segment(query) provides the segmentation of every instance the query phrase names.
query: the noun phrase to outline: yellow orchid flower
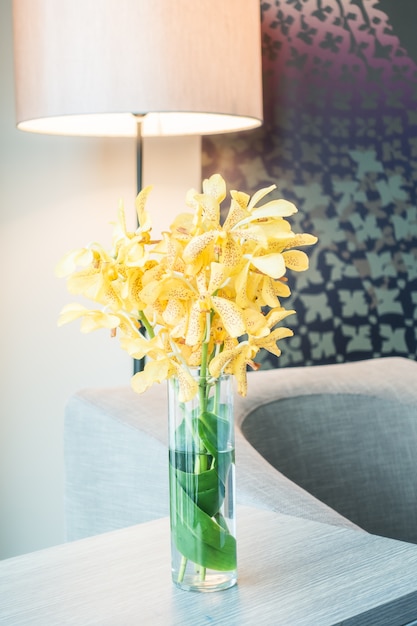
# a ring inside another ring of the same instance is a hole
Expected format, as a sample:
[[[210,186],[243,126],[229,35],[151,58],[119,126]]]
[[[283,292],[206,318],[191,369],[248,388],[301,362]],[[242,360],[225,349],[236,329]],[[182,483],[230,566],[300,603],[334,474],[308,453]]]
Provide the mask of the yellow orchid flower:
[[[114,329],[120,325],[120,316],[97,310],[91,310],[77,303],[73,303],[65,306],[61,311],[58,320],[58,326],[62,326],[77,319],[82,318],[80,328],[82,333],[88,333],[101,328]]]
[[[120,285],[118,281],[118,268],[113,258],[98,244],[92,244],[91,246],[71,252],[61,260],[56,269],[56,276],[67,276],[67,287],[69,292],[75,295],[82,295],[101,304],[111,306],[114,311],[122,308],[122,302],[120,296]],[[78,269],[81,265],[82,269]]]
[[[166,358],[156,360],[146,363],[143,371],[135,374],[131,381],[133,390],[138,393],[142,393],[155,383],[159,383],[173,376],[177,376],[180,390],[178,399],[182,402],[186,402],[192,399],[196,394],[198,390],[198,384],[189,372],[176,363],[172,359]]]
[[[211,360],[209,366],[209,371],[212,376],[216,378],[223,372],[230,373],[235,376],[237,383],[237,390],[239,395],[246,396],[247,392],[247,378],[246,373],[248,364],[255,366],[253,360],[259,349],[254,345],[252,345],[248,342],[242,342],[232,348],[226,349]]]
[[[136,373],[131,380],[131,384],[134,391],[140,394],[150,387],[155,383],[160,383],[170,377],[175,371],[172,367],[170,358],[162,358],[157,360],[151,361],[145,364],[143,371]]]
[[[61,277],[66,277],[75,272],[78,266],[93,266],[99,262],[100,256],[98,252],[91,248],[82,248],[77,250],[67,253],[60,261],[57,265],[55,271],[56,276]]]

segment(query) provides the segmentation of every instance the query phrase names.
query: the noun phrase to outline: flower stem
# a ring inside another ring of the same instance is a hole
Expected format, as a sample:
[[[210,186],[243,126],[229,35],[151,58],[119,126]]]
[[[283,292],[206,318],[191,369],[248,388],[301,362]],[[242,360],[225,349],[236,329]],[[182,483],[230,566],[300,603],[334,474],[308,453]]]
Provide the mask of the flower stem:
[[[180,583],[183,581],[188,560],[186,557],[182,556],[178,576],[177,582]]]
[[[155,335],[154,330],[152,326],[149,322],[144,312],[143,311],[139,311],[139,319],[145,328],[149,338],[153,338]]]

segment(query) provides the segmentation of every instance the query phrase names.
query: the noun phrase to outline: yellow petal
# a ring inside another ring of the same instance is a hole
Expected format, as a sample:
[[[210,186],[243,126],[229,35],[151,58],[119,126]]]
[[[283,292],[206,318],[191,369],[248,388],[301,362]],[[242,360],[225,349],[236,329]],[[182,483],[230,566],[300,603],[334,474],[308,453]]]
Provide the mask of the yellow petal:
[[[248,208],[251,209],[262,199],[271,192],[276,189],[276,185],[274,184],[268,187],[264,188],[263,188],[254,193],[250,201]]]
[[[184,318],[186,314],[186,308],[183,303],[179,300],[174,298],[170,298],[164,311],[162,316],[165,323],[170,326],[175,326],[181,322]]]
[[[225,244],[222,248],[221,260],[225,266],[232,267],[239,265],[242,259],[242,249],[241,245],[230,236],[226,240]]]
[[[212,262],[210,266],[210,275],[209,284],[207,288],[208,294],[212,294],[216,292],[225,282],[227,278],[228,274],[224,264],[220,263]]]
[[[139,310],[143,309],[146,303],[140,298],[140,294],[142,290],[143,286],[142,280],[143,272],[136,268],[131,268],[128,273],[127,277],[127,281],[123,287],[122,296],[124,300],[128,300],[132,309],[135,308]]]
[[[288,221],[282,218],[277,218],[272,221],[268,221],[263,223],[258,224],[258,227],[262,229],[263,232],[269,241],[277,240],[285,242],[286,239],[290,240],[294,240],[295,234],[292,232],[291,225]]]
[[[273,331],[272,331],[268,337],[259,339],[256,340],[256,344],[259,348],[263,348],[275,355],[279,357],[281,355],[281,351],[277,345],[276,342],[281,339],[287,337],[293,336],[293,331],[285,327],[281,327]]]
[[[252,257],[251,262],[258,270],[267,275],[273,278],[277,279],[282,277],[285,273],[285,264],[283,256],[281,253],[273,253],[271,254],[267,254],[263,256],[257,257]]]
[[[132,238],[127,245],[123,246],[119,251],[118,261],[121,261],[127,266],[143,267],[149,258],[149,254],[148,254],[141,236]],[[120,259],[121,253],[124,255],[122,260]]]
[[[281,280],[277,280],[273,281],[273,289],[275,294],[279,297],[288,297],[291,295],[291,291],[287,283]]]
[[[158,299],[163,288],[163,283],[159,281],[155,280],[148,283],[141,291],[139,295],[140,299],[144,302],[148,304],[152,304]]]
[[[189,371],[185,369],[181,366],[173,362],[173,366],[175,369],[175,374],[177,377],[179,385],[179,393],[178,398],[180,402],[187,402],[193,398],[197,394],[198,388],[198,384],[196,380],[191,375]]]
[[[233,190],[230,193],[230,195],[233,200],[233,201],[237,203],[241,209],[246,210],[250,201],[250,197],[247,193],[239,191]]]
[[[218,296],[214,296],[211,298],[213,307],[220,316],[227,331],[232,337],[238,337],[245,333],[246,331],[245,325],[241,309],[234,302]]]
[[[219,226],[220,212],[220,207],[219,203],[215,198],[205,194],[198,194],[194,197],[200,205],[202,211],[201,215],[205,223],[210,222],[214,223],[214,225]]]
[[[170,229],[175,238],[184,241],[189,241],[193,227],[193,213],[181,213],[176,216],[171,224]]]
[[[254,357],[258,350],[256,346],[249,345],[244,341],[232,349],[224,351],[212,359],[209,366],[211,376],[218,377],[223,371],[234,374],[237,382],[237,391],[241,396],[245,396],[247,392],[247,386],[246,367],[248,362]]]
[[[292,250],[281,253],[285,263],[285,266],[294,271],[303,271],[308,269],[309,264],[309,260],[307,256],[303,251],[296,250]]]
[[[292,203],[283,199],[279,199],[267,203],[261,207],[255,208],[248,217],[240,221],[237,225],[240,227],[245,224],[258,220],[275,219],[289,216],[298,211],[297,207]]]
[[[173,326],[170,330],[170,336],[171,338],[184,340],[185,335],[186,336],[188,320],[186,313],[179,321],[176,326]]]
[[[138,333],[135,337],[123,337],[120,342],[121,347],[133,358],[137,359],[141,359],[148,354],[152,347],[152,345],[150,341]]]
[[[245,219],[248,215],[246,208],[249,196],[246,194],[231,191],[232,198],[229,211],[223,226],[224,230],[229,230],[235,226],[239,221]]]
[[[237,385],[237,391],[240,396],[245,397],[247,394],[247,357],[243,351],[236,357],[233,367],[233,373],[236,379]]]
[[[173,298],[182,300],[186,300],[195,295],[193,291],[184,280],[179,279],[175,278],[170,278],[162,282],[162,290],[161,297],[164,299],[169,299]]]
[[[90,310],[80,304],[76,303],[72,303],[63,307],[60,313],[58,320],[58,325],[59,327],[65,324],[75,320],[81,317],[89,312]]]
[[[136,199],[135,204],[137,214],[139,223],[141,230],[145,231],[149,231],[151,228],[151,222],[149,214],[146,212],[145,207],[148,196],[153,187],[148,186],[141,190]]]
[[[196,345],[200,343],[203,339],[205,332],[205,314],[201,311],[200,307],[199,302],[194,302],[191,307],[188,320],[187,332],[185,340],[186,344],[190,346]]]
[[[297,247],[307,245],[312,245],[317,243],[318,239],[317,237],[307,233],[302,233],[296,234],[294,236],[288,244],[288,247]]]
[[[169,358],[157,360],[146,363],[143,371],[134,375],[131,380],[131,385],[134,391],[139,394],[144,392],[156,382],[159,383],[168,378],[172,372],[171,364]]]
[[[267,234],[265,231],[265,226],[258,223],[253,223],[242,228],[234,228],[233,233],[236,239],[242,241],[242,250],[246,253],[252,250],[253,247],[258,245],[266,248],[268,244],[268,239]]]
[[[211,335],[212,339],[215,344],[223,344],[227,336],[223,323],[221,319],[218,314],[214,314],[211,326]]]
[[[249,305],[250,302],[248,297],[247,290],[249,267],[248,262],[235,277],[234,285],[236,292],[236,303],[239,307],[244,308]]]
[[[60,313],[58,320],[58,327],[82,317],[81,326],[81,332],[86,333],[102,328],[113,329],[118,327],[120,323],[120,319],[118,316],[110,314],[97,310],[91,310],[77,303],[73,303],[65,306]]]
[[[203,271],[196,273],[194,277],[197,288],[199,294],[204,297],[206,296],[208,291],[207,288],[207,277],[205,272],[203,268]]]
[[[93,250],[85,248],[82,248],[66,254],[57,265],[55,271],[55,275],[59,277],[64,277],[68,276],[76,270],[77,266],[81,265],[85,267],[93,263],[95,256]]]
[[[269,276],[265,276],[262,282],[262,288],[261,292],[262,296],[263,304],[270,307],[274,307],[278,306],[278,299],[274,289],[274,285],[275,281],[271,278]]]
[[[139,359],[146,355],[153,360],[160,360],[166,357],[167,352],[170,352],[166,342],[166,334],[161,330],[158,334],[151,338],[145,337],[136,331],[134,338],[130,335],[124,336],[121,339],[121,347],[129,353],[133,357]]]
[[[243,317],[245,322],[247,333],[253,336],[259,337],[263,337],[269,334],[270,331],[267,322],[266,318],[263,314],[256,310],[252,309],[247,309],[243,311]]]
[[[191,263],[197,259],[206,249],[214,240],[218,234],[216,231],[209,231],[193,238],[186,246],[183,252],[183,258],[186,263]]]
[[[235,358],[241,348],[240,345],[232,349],[226,349],[222,352],[215,356],[210,362],[209,367],[209,371],[211,375],[216,378],[220,376],[224,369],[227,364]]]
[[[80,327],[80,331],[83,333],[88,333],[103,328],[110,329],[114,329],[118,327],[120,323],[120,319],[117,316],[96,311],[90,311],[90,314],[85,315],[82,319]]]
[[[287,310],[281,307],[270,310],[266,317],[267,325],[271,328],[284,319],[288,316],[296,313],[296,310]]]
[[[276,199],[278,200],[273,200],[265,204],[260,207],[253,209],[251,214],[253,218],[260,219],[281,217],[285,217],[290,216],[299,211],[293,203],[283,199]]]
[[[202,185],[204,194],[206,194],[216,199],[218,203],[222,202],[226,196],[226,184],[224,180],[220,174],[214,174],[208,179],[204,180]]]

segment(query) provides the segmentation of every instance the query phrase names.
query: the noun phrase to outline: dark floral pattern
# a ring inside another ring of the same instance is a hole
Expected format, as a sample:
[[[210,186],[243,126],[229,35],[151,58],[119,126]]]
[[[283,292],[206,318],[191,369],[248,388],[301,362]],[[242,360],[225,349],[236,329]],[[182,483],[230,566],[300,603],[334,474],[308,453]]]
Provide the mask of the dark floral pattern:
[[[310,271],[291,279],[293,295],[286,305],[296,308],[297,314],[287,320],[296,335],[282,343],[283,354],[278,360],[271,356],[264,358],[264,367],[322,364],[396,355],[417,358],[417,67],[393,31],[386,13],[379,10],[376,0],[273,0],[261,3],[262,23],[265,122],[262,128],[252,132],[204,138],[203,146],[203,173],[205,177],[218,170],[233,187],[251,192],[274,182],[279,186],[275,195],[295,202],[301,211],[293,221],[294,229],[315,233],[320,243],[307,251],[310,257]]]

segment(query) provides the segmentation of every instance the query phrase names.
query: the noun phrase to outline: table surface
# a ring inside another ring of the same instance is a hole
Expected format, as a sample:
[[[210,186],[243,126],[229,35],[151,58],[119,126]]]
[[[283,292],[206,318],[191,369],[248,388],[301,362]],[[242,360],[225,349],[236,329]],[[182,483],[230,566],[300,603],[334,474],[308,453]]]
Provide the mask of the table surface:
[[[169,519],[162,519],[17,557],[0,562],[0,624],[31,626],[97,625],[104,626],[171,625],[286,626],[403,626],[417,619],[417,546],[375,536],[364,532],[337,527],[247,507],[239,507],[238,512],[238,586],[215,593],[186,592],[176,588],[170,579]]]

